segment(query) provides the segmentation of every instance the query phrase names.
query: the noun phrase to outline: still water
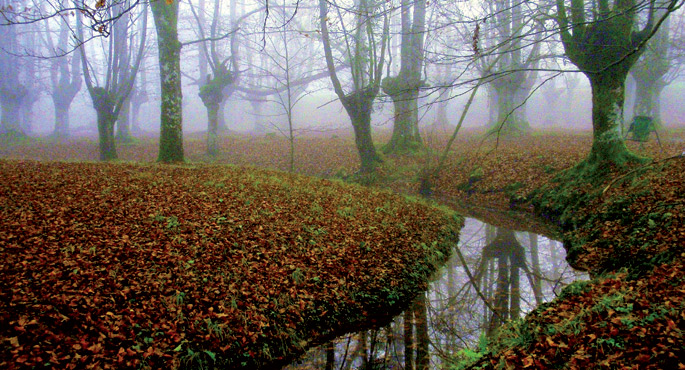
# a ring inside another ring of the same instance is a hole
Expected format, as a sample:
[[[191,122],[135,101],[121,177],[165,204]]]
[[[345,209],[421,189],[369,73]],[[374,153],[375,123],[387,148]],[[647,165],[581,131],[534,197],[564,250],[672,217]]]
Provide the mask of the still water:
[[[576,280],[588,279],[587,274],[572,269],[565,261],[565,252],[562,243],[537,234],[494,227],[473,218],[467,218],[461,233],[458,248],[462,256],[454,250],[449,260],[436,274],[423,300],[419,299],[408,312],[395,318],[391,324],[381,329],[351,334],[336,339],[331,344],[313,349],[299,361],[286,367],[290,370],[323,369],[334,359],[332,369],[404,369],[405,348],[415,348],[424,332],[423,343],[427,340],[431,369],[445,368],[465,348],[476,349],[488,334],[499,326],[503,320],[524,316],[539,304],[551,300],[558,295],[563,287]],[[410,333],[411,337],[405,337],[405,333]],[[461,261],[466,261],[466,269]],[[412,350],[414,359],[416,350]]]

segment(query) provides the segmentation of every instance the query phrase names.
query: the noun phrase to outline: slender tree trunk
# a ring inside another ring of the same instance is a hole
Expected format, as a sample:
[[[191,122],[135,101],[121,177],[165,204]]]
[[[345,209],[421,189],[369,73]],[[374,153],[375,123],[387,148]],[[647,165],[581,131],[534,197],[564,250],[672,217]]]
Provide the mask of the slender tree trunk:
[[[335,344],[332,340],[326,345],[326,357],[325,370],[333,370],[335,366]]]
[[[415,306],[416,330],[417,333],[416,338],[417,345],[416,362],[416,370],[428,370],[430,365],[430,359],[429,348],[430,340],[428,330],[427,302],[425,293],[420,293],[414,304]]]
[[[154,18],[157,34],[159,58],[161,89],[161,113],[160,144],[158,161],[165,163],[184,162],[182,119],[182,101],[181,78],[180,59],[181,45],[178,39],[177,25],[178,15],[178,2],[174,1],[169,4],[164,1],[154,1],[150,3]]]
[[[414,370],[414,352],[415,346],[413,328],[414,330],[414,313],[411,307],[404,312],[404,355],[404,370]]]
[[[133,101],[131,108],[131,133],[136,136],[141,134],[142,130],[140,126],[140,109],[143,103],[137,101]]]
[[[538,305],[542,303],[542,297],[541,272],[539,258],[538,235],[533,233],[528,233],[529,237],[530,245],[531,260],[533,276],[533,289],[535,298]]]

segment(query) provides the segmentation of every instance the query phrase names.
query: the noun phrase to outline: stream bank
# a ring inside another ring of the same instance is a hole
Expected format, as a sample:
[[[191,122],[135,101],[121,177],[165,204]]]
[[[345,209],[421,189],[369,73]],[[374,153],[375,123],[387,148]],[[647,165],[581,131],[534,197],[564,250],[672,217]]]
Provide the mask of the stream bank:
[[[521,320],[506,324],[487,348],[468,359],[468,369],[551,368],[607,368],[672,369],[685,368],[685,280],[685,157],[682,156],[621,172],[616,171],[600,184],[571,187],[564,183],[553,183],[532,194],[528,203],[539,215],[558,222],[562,229],[569,262],[575,268],[589,272],[593,277],[592,281],[572,284],[553,302],[542,305]]]

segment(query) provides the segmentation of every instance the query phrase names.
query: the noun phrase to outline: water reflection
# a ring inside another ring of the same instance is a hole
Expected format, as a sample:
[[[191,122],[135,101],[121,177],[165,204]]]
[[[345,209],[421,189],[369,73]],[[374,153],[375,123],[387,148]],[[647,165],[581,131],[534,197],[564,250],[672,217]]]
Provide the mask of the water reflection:
[[[579,279],[587,279],[587,275],[572,269],[565,261],[565,251],[561,243],[540,235],[493,227],[470,217],[461,232],[459,247],[439,272],[427,292],[419,297],[406,312],[385,328],[352,334],[339,338],[325,346],[313,349],[298,363],[289,365],[286,369],[431,369],[448,368],[461,350],[477,348],[479,340],[490,335],[505,321],[522,316],[541,303],[553,299],[565,285]]]

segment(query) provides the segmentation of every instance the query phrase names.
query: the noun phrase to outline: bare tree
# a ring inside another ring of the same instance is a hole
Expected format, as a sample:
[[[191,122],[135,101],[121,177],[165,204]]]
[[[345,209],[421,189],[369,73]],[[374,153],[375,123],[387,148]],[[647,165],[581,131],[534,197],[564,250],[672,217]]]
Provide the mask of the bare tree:
[[[53,135],[61,138],[69,136],[69,109],[76,95],[81,89],[83,81],[81,70],[81,60],[77,49],[73,55],[50,59],[50,80],[51,84],[50,94],[52,98],[55,114],[55,121]],[[54,55],[58,55],[64,52],[64,46],[69,44],[70,20],[74,18],[70,16],[58,17],[59,27],[59,31],[55,41],[53,38],[53,33],[48,22],[44,22],[46,31],[43,40],[45,45]]]
[[[661,124],[661,112],[660,97],[662,90],[678,77],[683,59],[683,50],[673,43],[682,42],[683,22],[682,17],[675,22],[669,17],[664,22],[654,36],[649,40],[641,56],[629,72],[636,82],[635,93],[635,103],[632,116],[645,116],[652,117],[657,124]]]
[[[119,7],[111,7],[110,10],[114,13],[112,18],[116,19],[112,25],[112,36],[101,41],[102,50],[105,60],[102,70],[99,74],[89,61],[86,49],[83,43],[80,52],[81,60],[85,83],[97,114],[97,120],[99,140],[100,160],[104,161],[117,159],[117,155],[114,134],[114,126],[133,86],[144,50],[146,37],[147,6],[143,7],[139,14],[122,17],[115,17],[116,12],[128,11],[129,3],[119,3]],[[134,32],[130,29],[139,16],[143,24],[142,31],[138,36],[138,46],[129,44],[129,34]],[[85,40],[83,26],[79,16],[77,16],[77,28],[79,40]]]
[[[426,0],[401,0],[401,25],[400,70],[397,76],[384,78],[382,84],[383,92],[392,98],[394,109],[394,123],[392,136],[385,148],[385,152],[403,152],[409,150],[414,150],[423,146],[418,127],[418,98],[420,90],[425,82],[421,77],[423,67],[426,12]]]
[[[381,10],[381,5],[372,0],[359,0],[351,12],[354,19],[354,25],[352,30],[347,30],[346,22],[343,16],[341,7],[337,7],[338,22],[341,26],[342,39],[338,40],[344,44],[344,57],[350,65],[351,79],[350,84],[351,91],[346,93],[337,75],[328,24],[330,21],[327,0],[319,0],[321,34],[327,65],[335,92],[350,118],[354,129],[356,146],[360,157],[361,165],[360,174],[369,174],[375,172],[376,165],[382,160],[377,153],[371,135],[371,114],[374,101],[380,89],[381,78],[384,62],[389,29],[387,15]],[[376,23],[383,16],[382,35],[378,37]]]

